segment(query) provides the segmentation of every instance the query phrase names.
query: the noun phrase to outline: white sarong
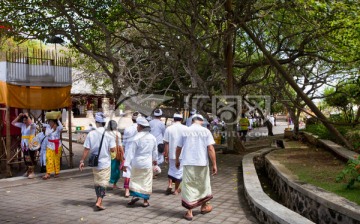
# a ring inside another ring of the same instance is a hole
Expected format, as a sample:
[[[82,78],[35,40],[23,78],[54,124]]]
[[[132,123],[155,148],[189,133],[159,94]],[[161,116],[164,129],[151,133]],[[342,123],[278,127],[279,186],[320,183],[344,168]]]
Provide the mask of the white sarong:
[[[95,168],[91,169],[93,170],[94,180],[94,185],[96,186],[107,187],[110,179],[111,169],[111,167],[110,167],[103,169],[99,170]]]
[[[183,172],[183,166],[181,164],[179,170],[177,169],[175,165],[176,165],[176,160],[174,159],[169,159],[169,164],[168,177],[174,181],[180,181],[182,180]],[[180,165],[181,163],[181,161],[180,160]]]
[[[126,167],[127,171],[122,173],[122,176],[125,178],[131,178],[131,166],[129,165],[127,168]]]
[[[210,174],[208,166],[189,166],[185,165],[183,168],[182,187],[181,193],[182,201],[182,206],[188,209],[192,209],[196,207],[200,206],[213,198],[211,189],[210,180]]]

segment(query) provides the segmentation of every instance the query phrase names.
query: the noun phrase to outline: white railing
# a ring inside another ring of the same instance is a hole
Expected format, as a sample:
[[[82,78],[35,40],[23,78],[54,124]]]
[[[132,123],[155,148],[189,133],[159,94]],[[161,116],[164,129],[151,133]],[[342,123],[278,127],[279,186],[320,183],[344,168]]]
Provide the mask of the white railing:
[[[15,49],[11,52],[0,52],[0,81],[3,81],[17,85],[34,86],[64,86],[71,85],[72,81],[71,72],[71,62],[69,58],[58,56],[56,52],[40,50],[28,50]]]
[[[6,82],[10,82],[16,84],[16,83],[23,84],[36,85],[41,84],[41,86],[47,85],[51,86],[56,85],[71,85],[71,67],[56,66],[50,65],[38,65],[17,63],[7,62],[6,65]]]

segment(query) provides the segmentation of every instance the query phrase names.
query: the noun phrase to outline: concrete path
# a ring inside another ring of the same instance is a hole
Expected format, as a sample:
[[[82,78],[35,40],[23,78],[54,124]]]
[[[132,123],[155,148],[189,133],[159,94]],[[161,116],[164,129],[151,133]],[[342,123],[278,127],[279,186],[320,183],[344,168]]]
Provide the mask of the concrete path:
[[[123,198],[124,190],[108,190],[103,204],[108,208],[103,211],[96,211],[94,207],[96,198],[93,186],[92,175],[88,169],[84,174],[77,171],[64,174],[59,178],[53,178],[45,181],[38,178],[31,180],[17,177],[12,180],[6,179],[0,180],[0,223],[123,223],[189,223],[182,218],[186,210],[181,205],[181,197],[172,195],[166,196],[164,192],[167,186],[167,179],[164,172],[153,182],[153,193],[150,199],[150,207],[145,208],[141,207],[141,203],[132,207],[126,206],[129,199]],[[194,223],[258,223],[244,200],[242,187],[239,183],[241,155],[230,155],[218,154],[219,174],[211,179],[214,198],[211,202],[214,207],[213,212],[205,215],[200,214],[200,208],[194,210]]]
[[[129,199],[123,198],[124,190],[108,190],[103,204],[107,209],[103,211],[96,211],[94,206],[96,200],[91,171],[89,168],[82,173],[77,169],[62,171],[60,178],[54,178],[44,181],[39,173],[38,178],[31,180],[21,177],[17,177],[0,180],[0,223],[190,223],[182,218],[186,210],[181,205],[181,197],[172,195],[168,196],[164,194],[167,184],[167,168],[163,166],[163,172],[153,183],[153,193],[150,199],[150,207],[145,208],[141,207],[141,203],[132,207],[126,206]],[[248,150],[240,155],[233,155],[217,153],[218,169],[218,175],[211,178],[214,199],[210,201],[214,208],[211,213],[204,215],[200,214],[200,207],[194,210],[194,223],[238,223],[242,224],[259,223],[253,215],[244,199],[241,168],[240,168],[242,156],[252,150]],[[75,155],[74,161],[77,166],[82,150],[82,146],[75,143],[73,146]],[[260,137],[255,139],[261,144],[268,144],[274,138]],[[279,125],[274,128],[274,134],[283,133],[284,126]],[[253,131],[267,132],[263,127]],[[257,145],[257,142],[250,142],[249,146]],[[122,178],[119,185],[123,185]]]

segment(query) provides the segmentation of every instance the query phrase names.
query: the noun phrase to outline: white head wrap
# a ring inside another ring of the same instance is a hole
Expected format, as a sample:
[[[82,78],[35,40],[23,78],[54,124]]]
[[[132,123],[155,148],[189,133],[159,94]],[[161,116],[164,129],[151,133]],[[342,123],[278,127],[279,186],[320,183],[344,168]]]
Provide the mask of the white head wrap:
[[[105,114],[104,116],[103,112],[97,112],[95,115],[95,121],[101,123],[107,122],[105,120]]]
[[[137,124],[142,126],[145,127],[149,127],[150,126],[148,121],[143,117],[138,117],[136,120],[136,122]]]
[[[199,114],[195,114],[192,118],[192,120],[199,119],[203,121],[204,121],[204,117],[203,116]]]
[[[193,115],[197,113],[197,110],[196,109],[192,109],[190,112],[191,115]]]
[[[174,113],[173,118],[178,118],[182,119],[183,118],[182,114]]]
[[[154,116],[158,117],[163,115],[163,113],[161,109],[156,109],[154,112]]]

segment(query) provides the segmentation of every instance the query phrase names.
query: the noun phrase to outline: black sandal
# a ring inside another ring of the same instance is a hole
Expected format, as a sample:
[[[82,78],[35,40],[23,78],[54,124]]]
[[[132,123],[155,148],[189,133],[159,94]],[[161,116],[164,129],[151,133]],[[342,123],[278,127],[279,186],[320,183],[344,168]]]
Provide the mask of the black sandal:
[[[167,188],[166,192],[164,193],[167,195],[173,194],[172,193],[172,188]]]
[[[137,197],[133,197],[129,203],[128,201],[128,205],[133,205],[140,199]]]

